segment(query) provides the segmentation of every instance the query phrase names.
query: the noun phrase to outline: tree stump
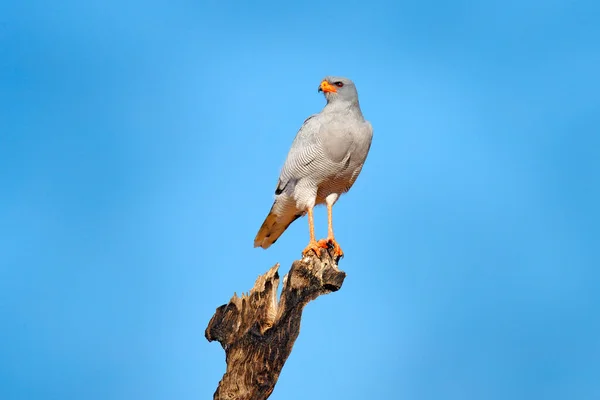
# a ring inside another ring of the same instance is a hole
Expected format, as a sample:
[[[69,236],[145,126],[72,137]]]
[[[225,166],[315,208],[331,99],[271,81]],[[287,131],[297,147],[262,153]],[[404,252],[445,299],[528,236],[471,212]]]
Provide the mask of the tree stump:
[[[239,297],[235,294],[228,303],[217,308],[206,329],[205,336],[209,342],[216,340],[220,342],[226,353],[226,371],[214,395],[213,400],[263,400],[268,398],[273,390],[283,367],[299,334],[302,314],[304,306],[321,295],[334,292],[340,289],[346,276],[345,272],[338,269],[337,260],[333,255],[331,250],[322,249],[319,258],[315,255],[306,256],[301,260],[294,261],[288,274],[284,275],[282,292],[279,303],[277,299],[277,289],[279,284],[278,263],[263,275],[258,277],[250,292]]]

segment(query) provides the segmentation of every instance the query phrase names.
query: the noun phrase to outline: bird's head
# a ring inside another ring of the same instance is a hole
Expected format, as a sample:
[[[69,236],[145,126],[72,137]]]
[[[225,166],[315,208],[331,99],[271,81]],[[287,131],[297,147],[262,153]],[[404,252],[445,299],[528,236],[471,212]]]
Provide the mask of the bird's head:
[[[358,103],[358,96],[356,88],[353,82],[349,78],[327,76],[322,81],[318,89],[319,92],[323,92],[328,102],[341,101],[353,103]]]

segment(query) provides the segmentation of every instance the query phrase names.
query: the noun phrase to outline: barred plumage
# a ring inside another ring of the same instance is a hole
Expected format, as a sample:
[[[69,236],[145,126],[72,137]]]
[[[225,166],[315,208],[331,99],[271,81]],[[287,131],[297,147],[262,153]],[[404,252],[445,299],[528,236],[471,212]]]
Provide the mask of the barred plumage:
[[[368,154],[372,139],[372,128],[370,123],[364,119],[359,104],[356,89],[352,81],[346,78],[326,77],[319,88],[326,93],[327,103],[321,112],[308,118],[298,132],[293,142],[279,177],[275,201],[254,242],[255,247],[269,248],[295,219],[309,212],[309,223],[311,227],[311,242],[313,242],[311,212],[315,205],[327,203],[330,212],[333,205],[341,195],[351,188],[360,172]],[[334,233],[330,225],[330,237]]]

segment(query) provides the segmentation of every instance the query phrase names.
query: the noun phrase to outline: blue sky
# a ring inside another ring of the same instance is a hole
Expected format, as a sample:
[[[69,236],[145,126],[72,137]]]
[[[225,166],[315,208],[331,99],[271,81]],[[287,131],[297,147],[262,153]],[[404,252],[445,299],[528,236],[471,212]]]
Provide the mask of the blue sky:
[[[278,261],[284,274],[309,240],[306,219],[297,220],[270,250],[253,249],[253,238],[270,207],[278,174],[294,135],[304,119],[325,104],[316,90],[323,75],[344,75],[356,81],[365,117],[374,125],[374,139],[368,161],[354,188],[334,208],[335,233],[346,254],[339,266],[349,274],[341,291],[309,303],[304,314],[301,333],[271,398],[276,399],[590,399],[600,399],[599,249],[600,107],[599,5],[592,1],[393,2],[252,2],[252,6],[229,1],[21,1],[0,4],[0,344],[0,399],[210,399],[226,367],[220,345],[207,342],[202,334],[216,307],[251,287],[256,277]],[[325,211],[316,212],[318,237],[326,234]]]

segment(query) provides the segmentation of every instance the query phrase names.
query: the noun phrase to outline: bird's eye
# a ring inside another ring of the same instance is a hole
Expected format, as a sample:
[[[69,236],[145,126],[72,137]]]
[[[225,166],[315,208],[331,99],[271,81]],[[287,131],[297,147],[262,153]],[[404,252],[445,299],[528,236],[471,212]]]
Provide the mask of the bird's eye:
[[[338,82],[333,83],[338,87],[340,87],[340,88],[344,86],[344,85],[343,83],[338,81]]]

